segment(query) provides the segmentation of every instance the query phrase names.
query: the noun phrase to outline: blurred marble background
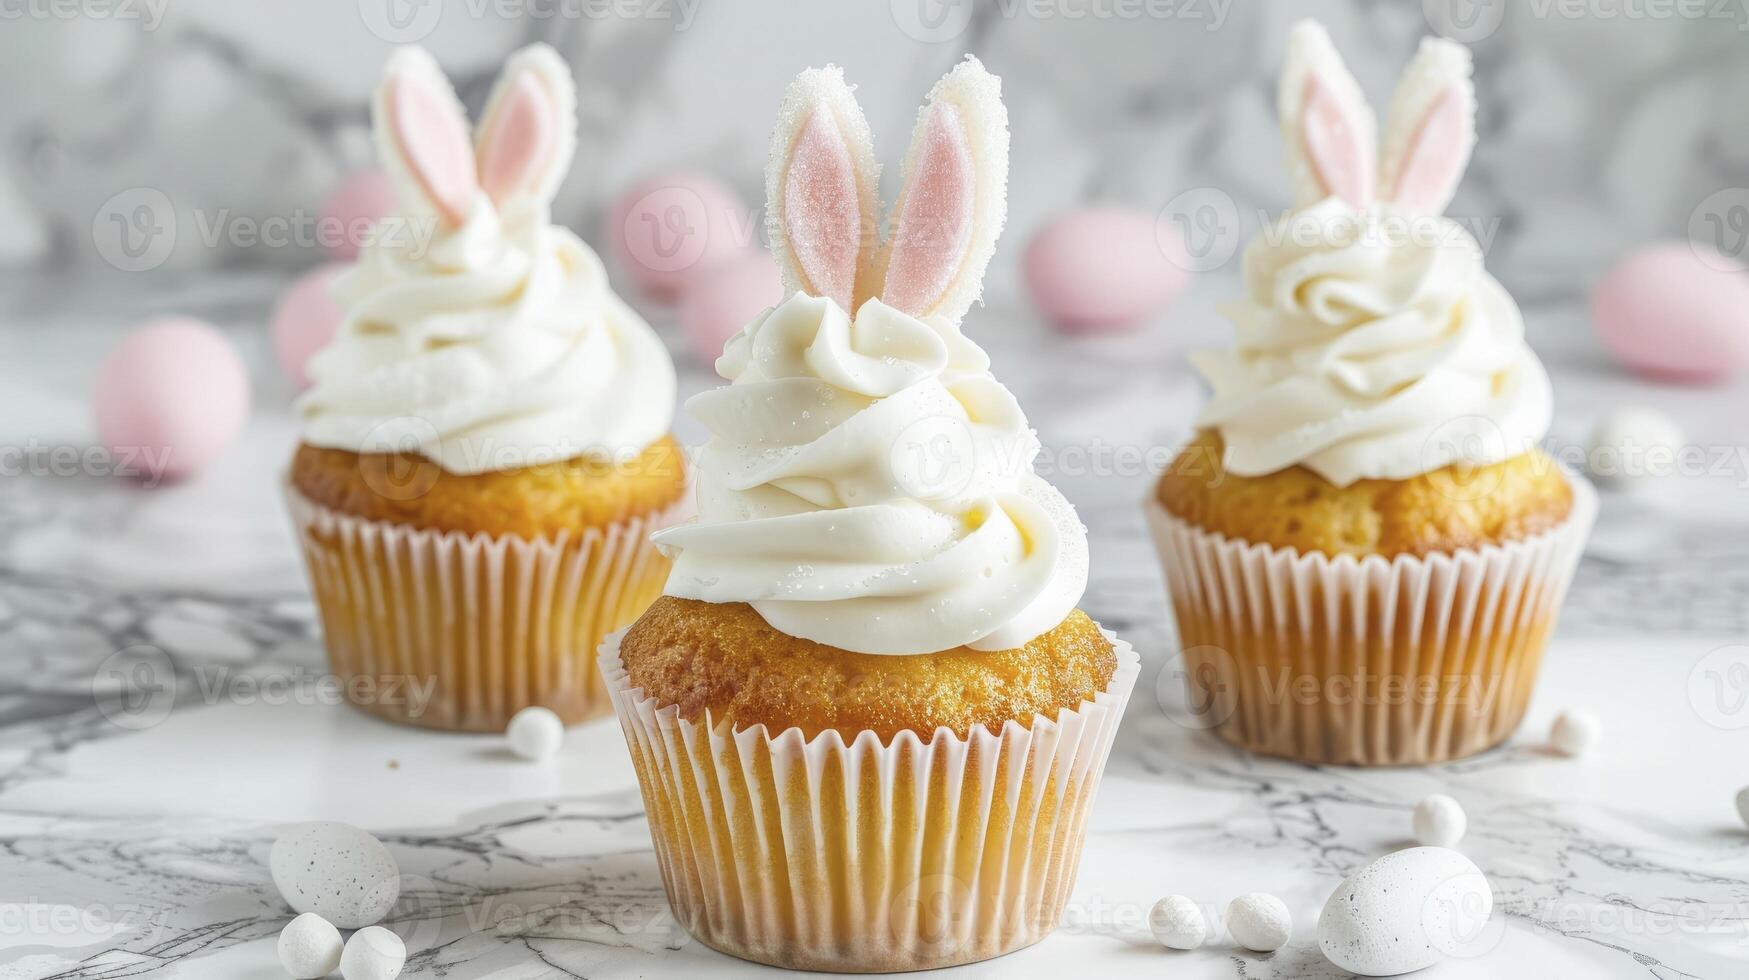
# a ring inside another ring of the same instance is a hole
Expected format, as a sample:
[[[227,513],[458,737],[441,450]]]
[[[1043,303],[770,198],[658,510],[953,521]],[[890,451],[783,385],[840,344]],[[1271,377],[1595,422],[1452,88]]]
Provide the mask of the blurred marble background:
[[[1014,128],[1011,224],[992,274],[998,289],[1032,230],[1051,213],[1079,200],[1111,200],[1160,209],[1218,188],[1225,213],[1216,248],[1248,239],[1260,212],[1287,203],[1272,90],[1288,25],[1307,14],[1325,21],[1376,106],[1383,105],[1419,37],[1436,29],[1472,44],[1479,67],[1481,145],[1451,212],[1489,233],[1490,267],[1528,304],[1577,296],[1609,260],[1637,242],[1716,227],[1720,249],[1741,253],[1745,230],[1704,221],[1722,191],[1748,183],[1749,0],[875,0],[743,0],[315,0],[299,3],[236,3],[225,0],[12,0],[0,15],[0,268],[24,287],[106,269],[96,226],[117,195],[149,188],[165,196],[183,233],[154,276],[262,268],[290,271],[320,261],[317,247],[210,241],[223,223],[310,219],[339,177],[371,162],[366,97],[393,44],[413,40],[432,48],[477,110],[505,53],[533,38],[550,41],[574,64],[582,86],[582,149],[556,213],[595,241],[605,201],[632,180],[657,168],[687,164],[717,172],[757,204],[770,115],[785,82],[803,66],[837,62],[856,84],[889,165],[901,154],[913,111],[931,81],[968,50],[1004,77]]]

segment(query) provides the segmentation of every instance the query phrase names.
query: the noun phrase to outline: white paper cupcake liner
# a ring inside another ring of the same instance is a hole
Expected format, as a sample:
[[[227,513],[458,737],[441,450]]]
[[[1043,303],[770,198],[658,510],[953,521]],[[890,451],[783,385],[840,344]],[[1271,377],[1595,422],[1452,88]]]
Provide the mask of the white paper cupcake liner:
[[[667,897],[678,919],[703,943],[732,956],[787,968],[847,972],[898,972],[985,960],[1036,943],[1055,927],[1074,880],[1093,797],[1140,666],[1133,648],[1112,636],[1119,664],[1106,691],[1053,719],[1035,718],[1029,727],[1010,720],[998,736],[980,727],[967,739],[941,728],[927,741],[905,731],[884,746],[871,730],[846,743],[835,730],[807,739],[795,727],[780,733],[688,721],[631,686],[618,654],[623,630],[602,644],[600,663],[636,767]]]
[[[569,725],[607,712],[611,706],[592,661],[603,636],[630,623],[661,594],[669,564],[648,541],[649,533],[683,518],[691,508],[690,493],[660,512],[550,538],[461,533],[358,518],[323,508],[286,484],[285,492],[322,624],[331,667],[353,704],[392,720],[438,729],[501,732],[515,712],[532,705],[548,706]]]
[[[1423,764],[1463,757],[1497,745],[1516,728],[1528,704],[1542,655],[1596,515],[1597,494],[1582,478],[1568,473],[1575,499],[1567,521],[1540,536],[1484,548],[1397,558],[1312,555],[1234,540],[1198,529],[1170,514],[1151,496],[1144,508],[1162,562],[1184,653],[1168,671],[1181,671],[1190,689],[1190,724],[1211,728],[1230,743],[1261,753],[1312,762],[1368,765]]]

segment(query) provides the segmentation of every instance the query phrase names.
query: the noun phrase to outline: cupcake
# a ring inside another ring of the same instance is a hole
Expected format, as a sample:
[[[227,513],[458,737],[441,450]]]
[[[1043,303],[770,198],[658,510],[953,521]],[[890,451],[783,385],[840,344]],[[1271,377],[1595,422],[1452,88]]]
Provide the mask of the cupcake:
[[[1032,471],[1038,444],[1014,398],[991,374],[987,355],[960,331],[1004,221],[1008,136],[998,80],[969,58],[936,84],[918,118],[887,243],[879,241],[876,173],[867,123],[837,68],[804,72],[789,89],[776,129],[768,175],[770,229],[789,298],[732,337],[716,366],[729,385],[695,397],[686,406],[711,432],[696,462],[698,519],[654,536],[674,564],[664,595],[628,630],[604,643],[600,660],[633,756],[669,901],[681,923],[709,947],[778,967],[849,972],[914,970],[982,960],[1037,942],[1054,926],[1072,885],[1094,792],[1138,667],[1135,653],[1076,609],[1087,580],[1087,535],[1068,501]]]
[[[550,223],[550,202],[575,149],[575,89],[565,64],[551,49],[537,45],[514,55],[497,84],[471,146],[462,108],[432,58],[416,48],[392,56],[372,105],[380,156],[399,192],[402,212],[379,222],[359,262],[335,284],[344,319],[333,342],[310,361],[312,385],[295,406],[303,432],[290,469],[287,492],[334,671],[352,702],[387,718],[442,729],[500,731],[520,708],[541,704],[571,723],[610,710],[592,657],[603,636],[631,622],[660,593],[669,565],[646,540],[687,506],[682,452],[669,435],[676,378],[666,350],[647,324],[611,292],[598,256],[571,232]]]
[[[1445,40],[1425,40],[1393,97],[1376,169],[1373,117],[1321,26],[1305,21],[1291,35],[1279,106],[1297,207],[1249,247],[1243,258],[1244,298],[1223,309],[1237,329],[1237,348],[1193,358],[1214,393],[1198,419],[1199,433],[1171,464],[1146,505],[1180,633],[1196,721],[1245,749],[1304,761],[1371,765],[1438,762],[1488,749],[1512,733],[1528,703],[1541,657],[1596,512],[1595,493],[1541,450],[1552,402],[1548,376],[1528,346],[1517,305],[1485,268],[1477,240],[1443,213],[1473,147],[1474,98],[1467,49]]]

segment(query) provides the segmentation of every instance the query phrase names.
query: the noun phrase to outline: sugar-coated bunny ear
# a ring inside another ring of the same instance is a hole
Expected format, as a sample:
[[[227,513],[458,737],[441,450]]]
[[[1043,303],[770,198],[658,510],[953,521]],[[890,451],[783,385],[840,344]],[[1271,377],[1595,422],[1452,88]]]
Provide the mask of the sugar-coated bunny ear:
[[[920,112],[906,158],[901,193],[893,208],[892,239],[879,266],[883,302],[919,318],[938,315],[957,321],[980,296],[983,278],[1005,220],[1009,145],[1008,121],[998,79],[970,55],[934,86]]]
[[[780,110],[767,169],[768,229],[786,295],[799,291],[832,299],[848,312],[853,312],[879,230],[877,207],[879,173],[866,120],[839,68],[805,70],[788,87]]]
[[[1406,210],[1439,215],[1450,201],[1469,160],[1475,141],[1474,119],[1476,104],[1470,55],[1466,47],[1444,39],[1426,38],[1400,80],[1389,110],[1381,154],[1381,197]]]
[[[1359,86],[1336,51],[1324,27],[1308,19],[1297,23],[1291,32],[1278,94],[1278,106],[1290,177],[1297,206],[1306,207],[1334,194],[1357,208],[1371,205],[1374,195],[1376,148],[1376,122]]]
[[[465,113],[449,82],[429,54],[415,46],[399,49],[389,60],[373,101],[374,126],[381,162],[397,186],[404,205],[411,212],[432,211],[450,225],[460,225],[471,208],[478,189],[474,156],[469,140]]]
[[[534,44],[513,55],[499,77],[477,129],[475,143],[479,184],[499,207],[514,198],[527,197],[549,201],[568,170],[576,145],[576,88],[568,67],[561,57],[546,44]]]

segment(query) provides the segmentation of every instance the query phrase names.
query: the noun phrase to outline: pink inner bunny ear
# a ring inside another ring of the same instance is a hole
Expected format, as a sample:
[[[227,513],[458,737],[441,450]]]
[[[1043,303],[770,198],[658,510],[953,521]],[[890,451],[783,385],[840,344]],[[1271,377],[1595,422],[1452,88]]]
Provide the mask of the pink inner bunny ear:
[[[1373,199],[1375,178],[1373,152],[1368,134],[1363,131],[1361,120],[1354,118],[1328,83],[1315,74],[1307,78],[1301,119],[1306,153],[1317,179],[1328,192],[1359,208],[1367,207]]]
[[[481,135],[479,151],[479,176],[482,187],[495,203],[501,204],[516,195],[533,189],[546,167],[556,143],[553,121],[557,116],[554,100],[535,78],[525,72],[512,80]]]
[[[788,246],[806,281],[801,285],[806,292],[835,300],[845,311],[851,311],[863,231],[855,160],[827,105],[817,105],[792,144],[783,187],[783,231]]]
[[[1459,86],[1451,86],[1427,111],[1412,138],[1389,199],[1405,209],[1420,211],[1441,210],[1460,179],[1469,155],[1470,121],[1465,117],[1463,93]]]
[[[938,103],[931,108],[905,189],[905,200],[895,229],[882,300],[897,309],[915,316],[926,316],[955,280],[970,240],[976,192],[974,165],[964,122],[952,104]]]
[[[452,95],[437,88],[431,80],[409,71],[392,78],[387,100],[390,134],[410,175],[447,223],[459,226],[470,211],[476,186],[474,160],[466,130],[457,114]]]

